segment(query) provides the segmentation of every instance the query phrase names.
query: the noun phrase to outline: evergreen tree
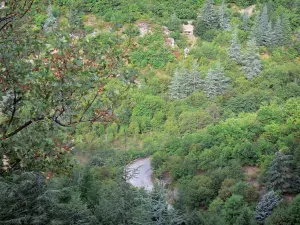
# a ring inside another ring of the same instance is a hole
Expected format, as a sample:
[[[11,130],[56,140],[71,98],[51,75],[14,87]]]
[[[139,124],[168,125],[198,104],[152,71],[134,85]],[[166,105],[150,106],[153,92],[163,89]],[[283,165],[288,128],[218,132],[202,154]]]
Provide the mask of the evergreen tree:
[[[264,5],[263,10],[260,16],[258,29],[258,34],[257,41],[259,45],[267,45],[268,43],[269,36],[268,29],[269,20],[268,11],[267,5]]]
[[[181,27],[181,20],[177,17],[176,13],[173,13],[171,17],[170,18],[170,22],[169,20],[168,26],[169,30],[174,31],[179,31]]]
[[[192,93],[190,81],[190,74],[188,70],[183,67],[180,70],[180,88],[181,98],[184,98],[188,96]]]
[[[204,90],[208,98],[210,98],[223,94],[228,84],[229,80],[230,79],[225,76],[223,69],[220,64],[220,62],[219,60],[215,69],[209,69],[207,76],[204,83]]]
[[[176,70],[170,85],[169,88],[169,97],[172,99],[182,99],[192,94],[193,92],[198,91],[201,89],[203,83],[200,72],[197,69],[197,65],[195,64],[194,63],[192,71],[190,72],[184,68],[182,68],[178,71],[179,70]]]
[[[53,15],[52,10],[52,6],[50,3],[47,9],[47,18],[44,24],[43,29],[45,33],[48,33],[53,31],[57,26],[57,20]]]
[[[134,216],[132,224],[136,224],[137,225],[141,224],[146,225],[179,225],[184,222],[183,217],[174,209],[168,204],[166,197],[166,193],[164,189],[160,183],[154,187],[154,189],[151,193],[147,193],[141,196],[139,199],[141,203],[136,210],[136,216]]]
[[[78,10],[77,10],[73,7],[72,7],[69,12],[69,22],[71,29],[75,30],[78,29],[83,29],[84,27],[84,25],[80,14]]]
[[[272,213],[273,209],[278,205],[280,200],[277,195],[274,191],[269,191],[264,195],[258,204],[256,208],[256,219],[259,223],[263,223],[267,217],[269,217]]]
[[[206,2],[203,7],[201,13],[201,19],[207,27],[209,29],[215,28],[218,27],[218,17],[213,4],[213,0],[206,0]]]
[[[230,20],[228,14],[227,14],[224,0],[223,0],[221,6],[219,8],[219,26],[223,29],[229,31],[230,29]]]
[[[231,60],[236,61],[234,62],[240,63],[241,61],[241,47],[239,43],[238,42],[237,32],[235,31],[233,34],[233,38],[231,42],[231,45],[228,50],[228,54]]]
[[[182,88],[181,83],[182,83],[182,79],[179,75],[179,72],[177,68],[173,77],[170,85],[169,86],[169,97],[172,99],[182,99],[183,97],[181,89]]]
[[[286,193],[293,193],[298,190],[299,190],[299,176],[294,173],[294,169],[293,160],[291,155],[287,155],[281,152],[277,152],[268,170],[267,175],[267,187],[270,189],[283,191],[281,192]]]
[[[198,91],[202,88],[203,84],[203,80],[202,80],[200,71],[197,70],[197,64],[195,63],[194,62],[193,67],[191,72],[186,71],[186,77],[185,81],[186,85],[185,84],[186,92],[189,96],[190,95],[194,92]]]
[[[283,36],[282,41],[283,39],[283,44],[287,45],[291,44],[292,31],[290,21],[287,15],[286,14],[282,14],[281,17],[281,22],[283,30]]]
[[[244,54],[242,62],[243,66],[243,69],[246,75],[246,78],[249,80],[253,78],[259,74],[261,72],[262,68],[261,62],[259,54],[258,48],[256,45],[256,44],[255,40],[249,40],[247,44],[247,47],[245,55]]]
[[[249,28],[249,15],[247,13],[243,13],[242,20],[242,25],[241,29],[247,31]]]
[[[274,44],[279,45],[281,45],[283,42],[283,29],[281,19],[282,18],[278,17],[275,24],[274,29],[273,36],[274,34]]]
[[[272,26],[272,22],[270,21],[268,24],[268,28],[266,32],[266,39],[265,41],[267,46],[270,46],[275,45],[275,34]]]

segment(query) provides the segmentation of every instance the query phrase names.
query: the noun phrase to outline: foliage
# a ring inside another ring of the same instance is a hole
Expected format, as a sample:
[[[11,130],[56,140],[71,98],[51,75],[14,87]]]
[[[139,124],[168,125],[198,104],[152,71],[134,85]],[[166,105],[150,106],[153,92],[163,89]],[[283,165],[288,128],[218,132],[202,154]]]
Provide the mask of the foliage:
[[[258,204],[256,208],[256,220],[261,223],[263,223],[267,217],[269,217],[272,213],[273,209],[278,205],[280,200],[276,193],[273,191],[269,191],[271,192],[267,192],[262,198]]]

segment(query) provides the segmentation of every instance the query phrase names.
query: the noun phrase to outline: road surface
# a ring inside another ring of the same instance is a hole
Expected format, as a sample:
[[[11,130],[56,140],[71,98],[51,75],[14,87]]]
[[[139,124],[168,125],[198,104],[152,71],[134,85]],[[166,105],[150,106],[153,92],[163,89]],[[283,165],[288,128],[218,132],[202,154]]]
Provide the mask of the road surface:
[[[127,181],[130,183],[134,186],[140,188],[145,188],[145,190],[151,191],[153,188],[153,183],[151,178],[152,178],[153,171],[151,167],[150,159],[149,157],[147,158],[139,159],[135,161],[128,165],[127,166],[127,171],[128,169],[130,175],[130,179]]]

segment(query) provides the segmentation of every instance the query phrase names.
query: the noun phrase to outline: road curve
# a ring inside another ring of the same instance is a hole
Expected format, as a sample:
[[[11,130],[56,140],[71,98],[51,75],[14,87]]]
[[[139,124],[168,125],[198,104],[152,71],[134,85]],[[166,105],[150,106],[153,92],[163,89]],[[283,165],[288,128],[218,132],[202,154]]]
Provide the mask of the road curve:
[[[148,158],[145,158],[136,160],[130,164],[126,167],[129,172],[130,176],[130,179],[127,181],[130,183],[134,186],[140,188],[145,188],[145,190],[151,191],[153,188],[153,183],[151,178],[152,178],[153,171],[151,167],[151,164],[149,156]]]

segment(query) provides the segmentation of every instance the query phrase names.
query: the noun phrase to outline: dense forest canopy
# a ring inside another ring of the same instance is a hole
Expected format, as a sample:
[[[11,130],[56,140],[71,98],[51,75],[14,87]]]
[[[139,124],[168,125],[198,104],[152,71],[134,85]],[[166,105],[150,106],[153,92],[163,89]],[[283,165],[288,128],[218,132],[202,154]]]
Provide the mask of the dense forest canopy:
[[[293,225],[300,224],[300,0],[273,0],[85,0],[0,0],[0,224],[29,225],[33,224],[58,225],[80,224],[93,225],[143,224],[172,225]],[[151,159],[153,190],[134,187],[128,181],[138,172],[129,170],[127,164],[142,158]]]

